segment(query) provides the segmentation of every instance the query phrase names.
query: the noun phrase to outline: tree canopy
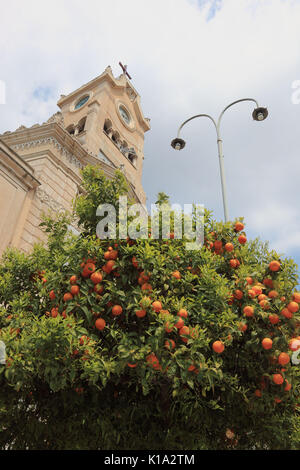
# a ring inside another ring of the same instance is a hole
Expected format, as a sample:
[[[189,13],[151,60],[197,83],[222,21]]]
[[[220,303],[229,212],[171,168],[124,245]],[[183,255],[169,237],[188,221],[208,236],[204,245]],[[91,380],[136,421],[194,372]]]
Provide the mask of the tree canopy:
[[[243,218],[226,223],[214,221],[211,212],[205,211],[203,248],[199,250],[186,250],[186,239],[175,239],[171,230],[168,239],[127,239],[101,240],[96,237],[96,208],[102,202],[118,205],[118,198],[129,191],[124,178],[118,171],[112,180],[107,180],[99,169],[88,167],[83,171],[83,194],[74,202],[75,214],[82,232],[78,237],[68,231],[71,215],[46,216],[43,226],[49,236],[46,246],[36,245],[32,253],[26,254],[14,249],[6,250],[0,264],[0,339],[6,346],[6,363],[0,366],[0,449],[141,449],[185,450],[210,449],[299,449],[299,366],[292,364],[291,355],[296,350],[300,324],[299,310],[300,294],[295,291],[297,284],[297,267],[293,260],[275,252],[259,239],[247,240]],[[168,197],[161,192],[157,203],[168,201]]]

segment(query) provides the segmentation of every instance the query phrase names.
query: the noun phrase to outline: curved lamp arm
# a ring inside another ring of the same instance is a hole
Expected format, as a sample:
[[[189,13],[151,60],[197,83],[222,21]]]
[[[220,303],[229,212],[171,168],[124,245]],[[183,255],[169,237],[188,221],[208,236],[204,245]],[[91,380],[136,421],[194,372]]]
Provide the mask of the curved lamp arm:
[[[217,128],[218,138],[220,138],[220,126],[221,120],[226,110],[232,106],[238,103],[245,101],[251,101],[255,103],[257,108],[259,108],[258,102],[254,99],[250,98],[243,98],[245,99],[240,99],[236,101],[233,102],[224,108],[224,109],[221,113],[218,119],[218,122],[216,128]]]
[[[217,125],[215,121],[210,115],[204,114],[198,114],[200,115],[196,115],[188,119],[182,123],[178,130],[177,137],[178,138],[179,138],[180,132],[184,125],[190,121],[196,118],[201,117],[206,117],[210,119],[213,123],[217,132],[218,132],[217,127]]]

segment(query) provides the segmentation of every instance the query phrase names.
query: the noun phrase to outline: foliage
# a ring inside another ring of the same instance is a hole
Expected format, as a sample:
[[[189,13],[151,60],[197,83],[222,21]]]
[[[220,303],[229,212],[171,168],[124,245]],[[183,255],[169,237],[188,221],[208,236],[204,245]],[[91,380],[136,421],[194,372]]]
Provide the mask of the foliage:
[[[174,450],[217,449],[299,449],[299,368],[290,362],[283,367],[277,362],[280,352],[292,353],[288,341],[299,334],[299,313],[295,312],[287,318],[280,312],[291,302],[297,282],[295,262],[272,251],[258,239],[241,243],[238,238],[245,231],[237,231],[235,221],[224,224],[213,220],[211,213],[205,212],[205,244],[201,250],[187,251],[184,239],[143,240],[99,240],[95,235],[96,209],[100,202],[116,203],[125,189],[121,177],[107,182],[97,170],[86,168],[83,173],[85,192],[76,202],[76,212],[84,231],[78,238],[68,232],[68,216],[58,216],[57,220],[45,219],[44,226],[49,233],[48,246],[38,246],[28,255],[12,250],[6,251],[0,266],[0,338],[6,345],[8,361],[0,369],[0,449],[159,449]],[[270,263],[273,259],[281,262],[279,271],[270,271]],[[262,347],[263,338],[272,338],[272,348],[267,350]],[[281,385],[274,384],[273,377],[278,372],[286,381]],[[215,352],[212,346],[217,341],[223,342],[224,352]],[[253,306],[254,316],[245,317],[244,306]],[[277,314],[281,322],[275,324],[269,322],[272,314]],[[79,294],[66,297],[74,286],[79,286]],[[100,317],[105,321],[105,329],[97,329]],[[180,317],[188,330],[177,328]],[[94,272],[99,272],[103,279],[96,283]],[[122,313],[114,315],[116,305],[122,306]],[[226,243],[233,243],[233,252],[225,249]],[[249,291],[254,285],[258,289],[254,296]],[[260,295],[267,295],[267,304],[262,302]],[[240,263],[235,267],[231,266],[233,258]],[[278,296],[269,297],[271,291],[276,291]],[[244,332],[240,324],[248,324]],[[145,309],[145,316],[136,314]],[[288,381],[292,389],[285,390]]]

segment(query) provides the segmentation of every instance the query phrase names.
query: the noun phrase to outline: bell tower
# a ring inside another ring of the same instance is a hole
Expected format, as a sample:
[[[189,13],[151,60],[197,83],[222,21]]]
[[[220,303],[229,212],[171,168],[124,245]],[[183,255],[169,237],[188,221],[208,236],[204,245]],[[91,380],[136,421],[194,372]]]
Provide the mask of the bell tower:
[[[116,169],[121,169],[129,183],[129,196],[138,202],[145,205],[146,197],[142,185],[144,135],[150,128],[149,120],[143,116],[140,104],[140,97],[130,82],[130,77],[125,68],[120,76],[115,79],[109,66],[103,73],[78,89],[66,95],[62,95],[57,104],[60,109],[43,124],[35,124],[28,128],[22,125],[14,131],[7,131],[0,135],[0,214],[2,218],[0,222],[0,254],[8,246],[14,246],[25,251],[32,251],[34,243],[46,241],[46,235],[41,229],[42,214],[48,210],[56,212],[70,210],[74,200],[81,190],[81,171],[87,164],[101,167],[108,178],[113,177]],[[78,230],[74,225],[73,230]]]
[[[88,153],[114,167],[122,169],[136,195],[139,202],[145,203],[146,197],[141,184],[143,163],[144,133],[150,129],[150,120],[144,117],[140,105],[140,97],[130,82],[128,73],[123,66],[123,72],[118,78],[114,77],[109,65],[101,75],[67,95],[62,95],[57,104],[61,110],[64,126],[67,132],[78,141]]]

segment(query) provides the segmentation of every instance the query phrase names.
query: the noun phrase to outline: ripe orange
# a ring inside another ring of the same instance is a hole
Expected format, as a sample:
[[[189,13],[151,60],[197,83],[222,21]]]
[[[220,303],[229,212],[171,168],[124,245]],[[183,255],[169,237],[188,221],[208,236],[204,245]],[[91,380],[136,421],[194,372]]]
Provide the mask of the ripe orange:
[[[293,313],[287,308],[283,308],[285,309],[282,309],[280,313],[286,318],[289,319],[293,318]]]
[[[288,364],[290,361],[290,356],[286,353],[282,352],[278,357],[278,363],[283,366],[284,365]]]
[[[220,341],[215,341],[212,346],[213,350],[217,353],[219,354],[223,352],[225,348],[223,343]]]
[[[188,371],[193,372],[196,368],[194,364],[192,364],[188,367]]]
[[[169,349],[173,349],[175,348],[175,344],[174,340],[170,339],[166,339],[164,344],[165,348],[171,350]]]
[[[264,338],[262,341],[262,347],[266,350],[270,350],[272,347],[273,343],[271,339],[269,338]]]
[[[182,327],[181,327],[179,331],[180,335],[188,335],[190,334],[190,330],[189,327],[185,326],[184,326]]]
[[[140,309],[141,310],[136,310],[136,312],[135,313],[138,318],[142,318],[146,316],[146,310]]]
[[[260,301],[259,300],[259,304],[263,310],[267,310],[271,307],[270,306],[269,302],[265,299]]]
[[[161,309],[162,311],[162,305],[160,301],[154,301],[152,304],[152,308],[157,314]]]
[[[54,290],[51,290],[49,294],[50,299],[53,300],[57,297],[56,296]]]
[[[273,288],[273,280],[269,278],[265,278],[263,281],[263,284],[267,287]]]
[[[300,303],[300,294],[299,292],[295,292],[292,297],[293,301],[299,303]]]
[[[117,316],[121,314],[123,310],[121,306],[119,305],[114,305],[112,308],[112,312],[113,316]]]
[[[235,231],[238,232],[243,230],[244,228],[244,224],[240,222],[237,222],[235,225]]]
[[[58,308],[56,307],[55,309],[55,307],[51,309],[51,315],[54,319],[55,318],[58,316]]]
[[[70,293],[65,293],[63,297],[64,302],[67,302],[73,299],[73,295]]]
[[[235,289],[234,296],[235,298],[239,300],[243,298],[243,292],[241,290],[237,289],[236,291]]]
[[[282,375],[280,374],[274,374],[273,377],[273,382],[278,385],[282,385],[284,381],[284,379]]]
[[[157,357],[154,353],[150,353],[146,358],[146,360],[154,369],[158,369],[159,367],[159,361]]]
[[[179,317],[177,323],[175,323],[175,327],[178,329],[181,329],[184,325],[184,319],[183,321],[182,317]]]
[[[102,318],[98,318],[95,323],[95,327],[99,330],[101,331],[105,328],[106,324],[105,320]]]
[[[145,274],[144,270],[143,272],[140,273],[138,281],[139,284],[142,285],[147,282],[150,278],[150,276]]]
[[[262,392],[258,389],[256,389],[255,392],[255,396],[260,397],[262,396]]]
[[[258,285],[256,285],[252,287],[252,289],[255,293],[257,296],[262,294],[262,288]]]
[[[288,310],[293,313],[296,313],[299,309],[299,304],[297,302],[293,301],[291,301],[287,306]]]
[[[264,294],[260,294],[259,296],[258,294],[258,300],[261,301],[266,299],[268,297]]]
[[[231,267],[234,268],[238,267],[237,266],[237,260],[235,259],[231,259],[229,262]]]
[[[246,280],[247,284],[252,285],[254,281],[253,281],[252,277],[246,277]]]
[[[243,314],[244,313],[246,317],[253,317],[254,313],[254,308],[251,306],[245,306],[243,310]]]
[[[279,271],[280,267],[280,262],[275,260],[270,262],[269,267],[270,271],[275,272]]]
[[[286,379],[285,381],[286,385],[284,389],[286,391],[290,391],[292,386]]]
[[[180,279],[181,277],[181,275],[179,271],[174,271],[173,273],[172,271],[172,276],[176,279]]]
[[[227,252],[232,252],[234,249],[234,245],[231,243],[229,242],[225,244],[225,247],[224,247]]]
[[[216,250],[220,250],[222,248],[223,244],[221,240],[217,240],[214,242],[214,246]]]
[[[76,275],[72,275],[70,278],[70,284],[76,284],[77,280],[77,276]]]
[[[102,268],[105,272],[109,274],[113,269],[115,265],[115,261],[113,260],[108,260],[104,267]]]
[[[274,325],[279,323],[280,320],[278,315],[276,314],[271,314],[270,316],[269,314],[269,319],[270,323]]]
[[[179,316],[183,318],[187,318],[188,317],[188,313],[187,310],[182,308],[182,309],[179,310],[177,314]]]
[[[135,256],[133,256],[132,259],[132,263],[134,267],[138,269],[139,266],[137,260]]]
[[[70,291],[73,296],[78,295],[80,291],[80,289],[78,285],[72,285]]]
[[[249,289],[248,291],[248,295],[250,298],[254,298],[256,295],[255,291],[253,289]]]
[[[247,239],[245,235],[240,235],[238,238],[239,243],[241,244],[245,244],[247,241]]]
[[[268,294],[269,298],[277,298],[279,294],[278,293],[276,290],[271,290]]]
[[[118,251],[116,250],[111,249],[109,252],[109,257],[108,259],[112,260],[116,260],[118,256]]]
[[[98,271],[93,273],[92,273],[90,277],[91,281],[95,284],[97,284],[101,282],[103,278],[101,273]]]
[[[89,277],[94,271],[95,273],[96,268],[95,264],[90,262],[89,262],[87,263],[86,263],[83,269],[82,274],[83,277]]]
[[[143,291],[152,291],[152,286],[148,283],[144,283],[141,288]]]

